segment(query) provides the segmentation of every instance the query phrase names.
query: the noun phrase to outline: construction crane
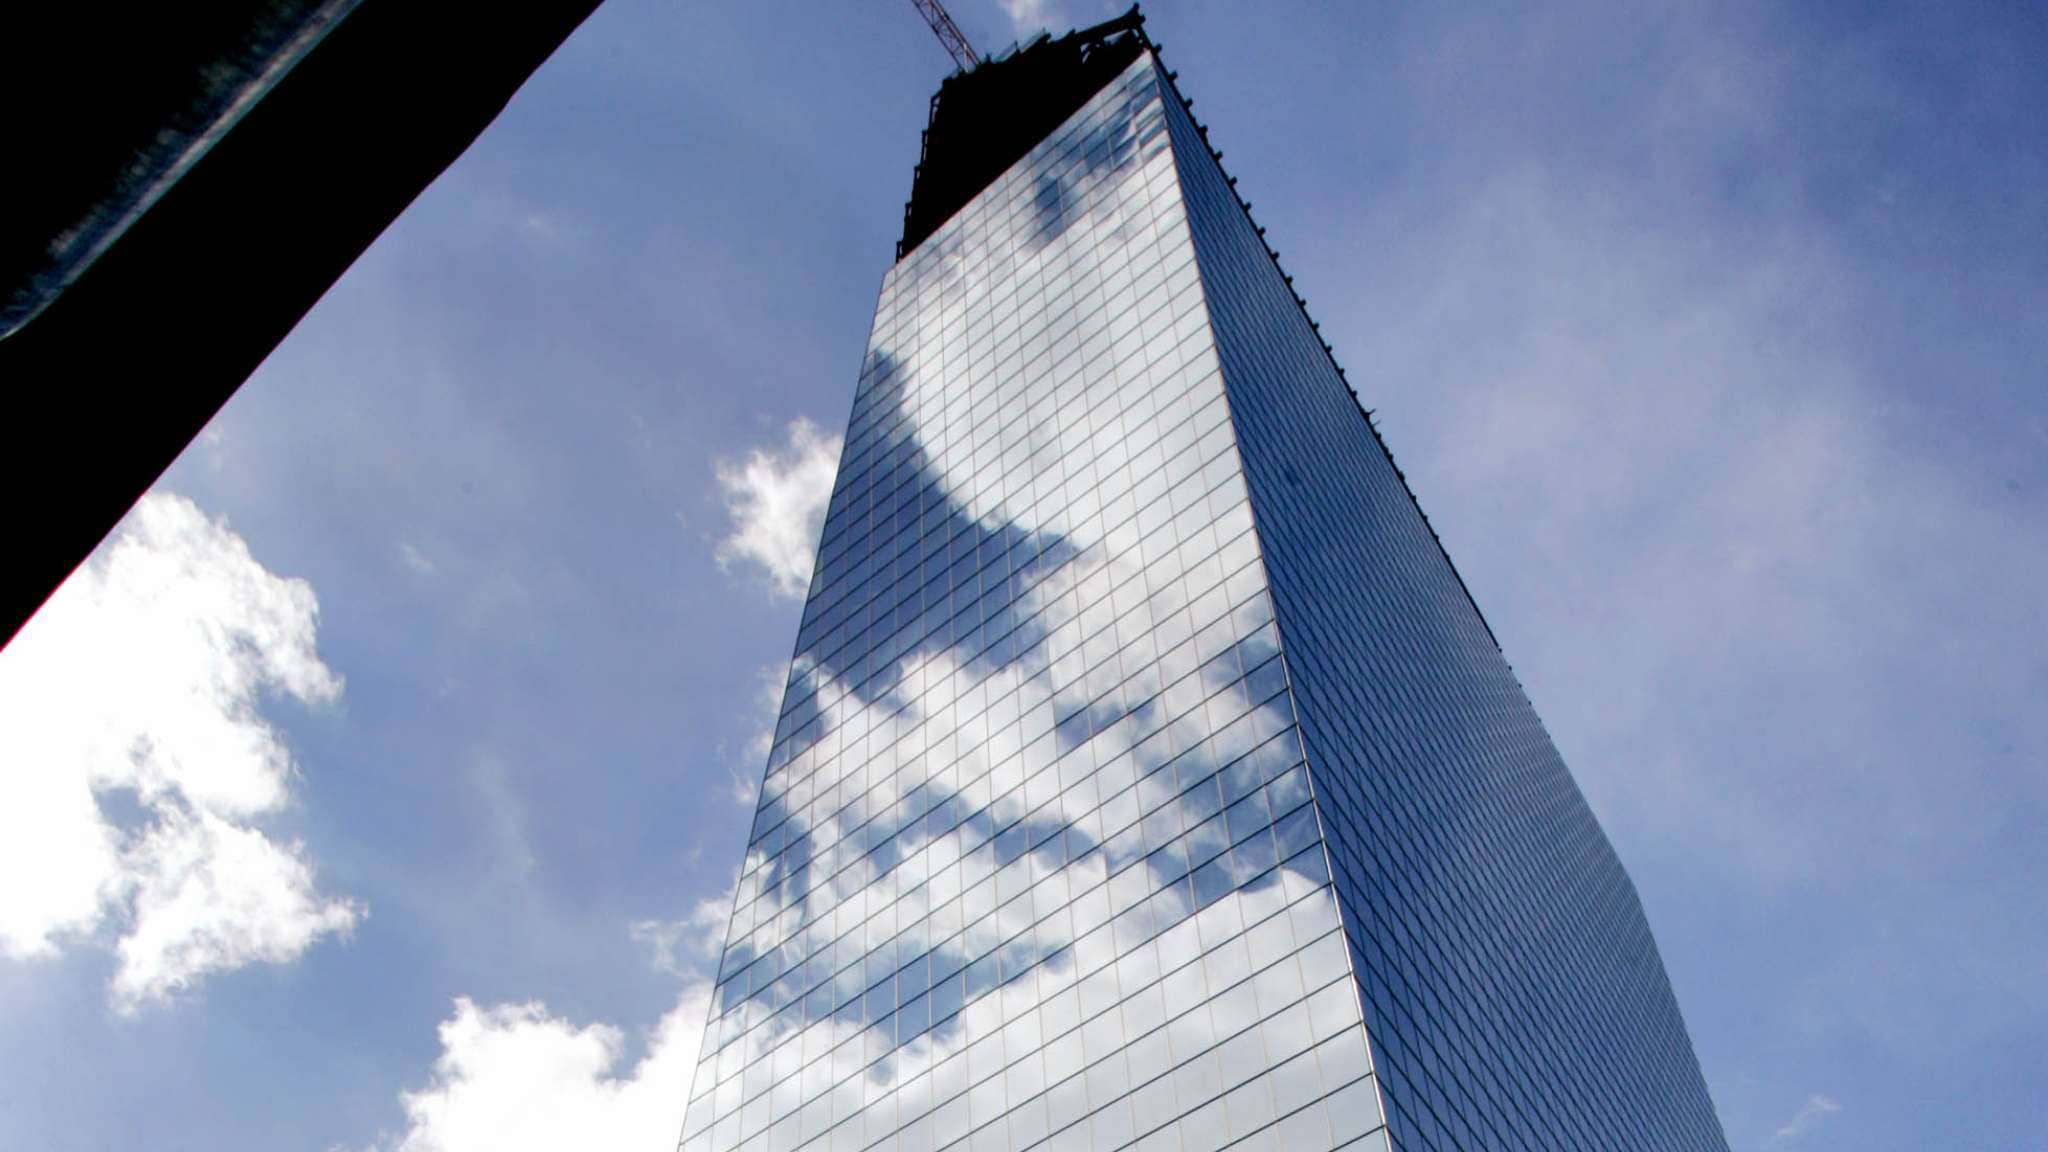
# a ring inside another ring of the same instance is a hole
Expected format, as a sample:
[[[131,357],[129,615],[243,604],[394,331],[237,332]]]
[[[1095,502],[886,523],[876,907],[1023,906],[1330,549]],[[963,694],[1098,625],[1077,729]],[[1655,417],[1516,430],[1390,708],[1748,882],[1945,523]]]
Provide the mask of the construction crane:
[[[961,71],[975,67],[981,60],[939,0],[911,0],[912,4],[923,17]]]

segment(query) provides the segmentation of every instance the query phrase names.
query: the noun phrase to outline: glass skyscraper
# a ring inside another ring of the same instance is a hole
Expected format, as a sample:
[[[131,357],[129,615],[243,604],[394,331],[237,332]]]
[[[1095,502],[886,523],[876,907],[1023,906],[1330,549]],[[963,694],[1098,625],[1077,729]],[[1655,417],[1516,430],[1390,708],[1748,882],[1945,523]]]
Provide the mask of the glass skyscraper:
[[[897,263],[885,277],[737,896],[681,1143],[684,1152],[1152,1152],[1727,1148],[1634,890],[1444,553],[1133,17],[1024,49],[949,80],[935,100]]]

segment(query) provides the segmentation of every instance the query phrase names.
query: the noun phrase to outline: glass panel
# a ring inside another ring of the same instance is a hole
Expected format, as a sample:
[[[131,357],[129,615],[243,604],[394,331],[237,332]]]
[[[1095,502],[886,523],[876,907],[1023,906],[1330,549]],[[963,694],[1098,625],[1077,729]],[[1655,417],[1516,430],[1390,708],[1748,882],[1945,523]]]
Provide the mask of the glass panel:
[[[1234,1139],[1280,1122],[1267,1049],[1307,1054],[1318,1039],[1367,1051],[1356,1017],[1343,1036],[1311,1036],[1306,998],[1350,981],[1321,964],[1309,989],[1295,951],[1338,933],[1313,817],[1283,824],[1297,861],[1281,865],[1273,825],[1307,800],[1305,776],[1265,783],[1299,761],[1263,572],[1171,152],[1160,76],[1144,57],[890,272],[883,290],[747,858],[684,1137],[689,1152],[780,1152],[784,1149],[1175,1146],[1183,1116],[1220,1105]]]

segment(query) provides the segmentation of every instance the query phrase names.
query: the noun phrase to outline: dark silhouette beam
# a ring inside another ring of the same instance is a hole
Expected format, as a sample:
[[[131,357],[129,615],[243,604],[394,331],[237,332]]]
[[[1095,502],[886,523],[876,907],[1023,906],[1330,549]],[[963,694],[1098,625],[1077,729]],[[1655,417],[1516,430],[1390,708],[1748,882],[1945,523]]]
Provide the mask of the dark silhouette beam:
[[[94,548],[327,289],[423,189],[470,145],[523,83],[594,9],[598,0],[527,0],[509,5],[452,0],[359,0],[59,292],[0,342],[0,404],[5,412],[0,488],[8,507],[9,554],[0,583],[0,644],[5,642]],[[90,71],[104,58],[81,8],[118,38],[124,10],[82,4],[57,16],[26,16],[0,56],[0,95],[17,114],[39,118],[35,139],[62,143],[70,124],[87,133],[105,125],[82,101],[123,98],[121,75]],[[34,155],[13,179],[36,180]],[[83,28],[88,42],[57,43],[53,28],[75,39]],[[167,124],[190,110],[166,106],[160,114]],[[72,218],[83,218],[95,205],[81,202]],[[120,51],[148,52],[149,45],[128,43]]]

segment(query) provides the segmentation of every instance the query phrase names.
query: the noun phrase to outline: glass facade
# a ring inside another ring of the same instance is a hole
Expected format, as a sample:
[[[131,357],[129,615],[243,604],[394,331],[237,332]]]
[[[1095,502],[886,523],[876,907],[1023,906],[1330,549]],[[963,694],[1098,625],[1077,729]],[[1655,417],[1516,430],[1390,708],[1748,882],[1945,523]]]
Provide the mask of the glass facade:
[[[1327,360],[1149,51],[903,258],[885,277],[736,899],[681,1143],[684,1152],[1067,1152],[1529,1147],[1723,1148],[1632,889],[1360,415]]]
[[[1318,804],[1395,1144],[1399,1149],[1726,1149],[1725,1140],[1633,886],[1394,465],[1185,109],[1173,99],[1168,118]]]

